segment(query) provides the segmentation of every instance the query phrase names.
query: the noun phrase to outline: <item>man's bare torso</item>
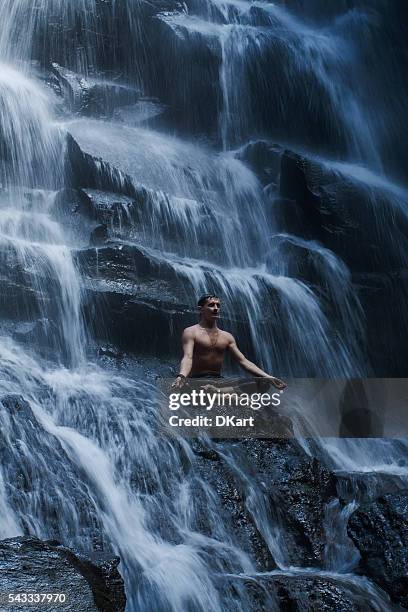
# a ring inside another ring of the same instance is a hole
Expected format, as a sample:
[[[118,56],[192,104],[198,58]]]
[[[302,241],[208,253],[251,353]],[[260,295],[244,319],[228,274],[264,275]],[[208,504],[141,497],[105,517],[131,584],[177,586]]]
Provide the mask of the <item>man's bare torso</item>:
[[[233,339],[231,334],[218,328],[207,329],[197,324],[186,329],[187,333],[192,336],[194,340],[193,359],[192,367],[190,375],[194,376],[206,373],[216,374],[220,374],[224,359],[225,352]]]

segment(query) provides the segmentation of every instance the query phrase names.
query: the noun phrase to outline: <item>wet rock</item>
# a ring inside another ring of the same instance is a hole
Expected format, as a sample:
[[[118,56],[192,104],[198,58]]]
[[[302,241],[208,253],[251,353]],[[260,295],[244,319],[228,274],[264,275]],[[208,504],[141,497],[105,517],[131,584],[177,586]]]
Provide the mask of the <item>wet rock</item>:
[[[115,121],[119,121],[132,126],[138,126],[144,124],[151,126],[155,125],[160,122],[160,118],[167,109],[167,106],[157,101],[156,99],[142,98],[137,103],[125,106],[115,110],[113,114]]]
[[[119,227],[124,227],[138,223],[140,220],[141,215],[147,196],[143,188],[137,189],[134,198],[129,197],[121,194],[99,190],[86,188],[81,191],[86,195],[95,216],[99,221],[114,228]]]
[[[140,222],[143,213],[148,209],[149,197],[144,187],[138,187],[133,198],[121,194],[95,189],[62,189],[56,195],[52,211],[53,216],[65,227],[70,227],[74,230],[76,237],[86,237],[85,243],[90,242],[91,245],[102,244],[108,239],[109,235],[123,235]],[[94,238],[98,241],[93,242]]]
[[[384,495],[373,502],[362,506],[355,511],[349,519],[348,528],[348,533],[361,555],[359,567],[360,572],[370,577],[391,595],[391,599],[408,609],[408,490],[393,494]]]
[[[66,595],[66,604],[54,603],[55,610],[60,607],[68,611],[76,612],[80,610],[107,612],[124,612],[126,603],[123,580],[118,571],[119,558],[105,555],[94,555],[90,558],[77,554],[54,541],[45,542],[33,537],[17,537],[0,541],[0,589],[2,593],[50,593]],[[25,603],[23,608],[29,612],[36,612],[40,604]]]
[[[405,195],[400,191],[393,190],[384,182],[373,182],[373,178],[361,171],[362,177],[347,175],[347,169],[339,164],[331,166],[286,150],[281,159],[280,192],[285,199],[275,210],[281,211],[277,218],[285,232],[294,230],[297,235],[319,243],[343,260],[352,273],[353,287],[363,307],[366,322],[367,354],[370,360],[370,367],[380,376],[404,376],[404,357],[407,353],[406,331],[408,322],[404,310],[400,305],[406,301],[408,294],[404,245],[408,235],[408,224],[404,209]],[[302,248],[280,238],[286,254],[290,256],[288,274],[324,288],[316,268],[317,259],[308,252],[301,253]],[[294,218],[299,219],[297,211],[301,211],[301,227],[292,224],[285,213],[285,206],[290,202],[294,202]],[[276,261],[273,257],[269,260],[273,267]],[[390,343],[390,338],[402,340],[397,342]],[[379,319],[383,324],[378,326]]]
[[[53,273],[52,267],[48,265],[47,260],[39,260],[44,265],[36,267],[26,264],[25,256],[31,261],[32,256],[28,247],[27,251],[19,249],[19,243],[14,245],[11,241],[0,253],[0,277],[2,288],[0,295],[0,312],[4,317],[25,322],[37,320],[39,318],[58,316],[58,307],[49,296],[58,294],[58,282]]]
[[[206,20],[204,4],[190,1],[190,10],[169,10],[157,15],[155,27],[150,41],[159,52],[155,58],[155,65],[156,83],[155,94],[169,105],[171,122],[195,132],[204,132],[211,136],[218,131],[218,111],[223,103],[223,86],[220,77],[220,65],[224,56],[227,68],[224,74],[230,94],[231,112],[235,124],[230,127],[228,136],[234,147],[254,133],[278,136],[286,141],[305,143],[316,150],[346,151],[347,145],[338,112],[329,90],[316,73],[312,59],[298,63],[304,52],[300,41],[289,46],[284,37],[271,35],[263,26],[271,27],[270,16],[259,6],[249,7],[241,27],[229,29],[224,27],[225,23],[239,23],[235,6],[228,5],[229,18],[215,6],[211,5],[211,25]],[[237,95],[236,84],[232,79],[239,80],[241,95]],[[278,18],[275,27],[286,27]],[[232,50],[237,48],[242,51],[238,54]],[[284,71],[280,70],[281,65],[287,67]]]
[[[236,154],[237,158],[247,163],[259,178],[264,185],[268,185],[272,181],[276,183],[279,177],[283,147],[279,145],[271,143],[265,140],[258,140],[249,142],[238,150]]]
[[[15,327],[13,331],[13,337],[22,342],[37,344],[37,346],[47,344],[48,340],[48,336],[50,329],[50,322],[43,319],[33,321],[19,322]]]
[[[386,595],[379,592],[371,591],[362,584],[345,579],[339,580],[322,575],[288,575],[273,575],[269,577],[257,577],[240,581],[236,580],[233,584],[237,590],[244,588],[249,600],[249,610],[267,612],[275,609],[284,611],[303,612],[372,612],[379,610],[392,610]],[[379,602],[382,607],[378,607]]]
[[[272,533],[280,533],[277,545],[288,565],[315,567],[322,567],[325,558],[326,536],[324,521],[326,504],[336,496],[336,480],[333,474],[324,469],[317,460],[307,456],[293,440],[269,440],[248,439],[229,442],[221,441],[209,450],[204,444],[194,443],[193,448],[197,458],[196,464],[199,473],[217,492],[226,516],[233,517],[232,528],[243,549],[248,551],[262,571],[275,567],[275,550],[268,548]],[[230,461],[225,461],[225,453],[231,457]],[[254,489],[260,492],[255,498]]]
[[[14,278],[10,273],[6,275],[1,274],[0,278],[2,290],[0,294],[0,314],[4,317],[19,321],[29,321],[36,319],[42,315],[40,306],[42,299],[41,293],[24,281],[26,279]]]
[[[142,0],[143,9],[145,15],[150,17],[159,13],[165,12],[176,11],[176,10],[180,11],[183,7],[183,3],[178,0]]]
[[[90,238],[90,246],[100,246],[106,243],[108,236],[108,230],[106,224],[101,224],[96,226],[92,232]]]
[[[86,319],[96,337],[104,341],[116,344],[124,350],[160,355],[174,353],[174,337],[180,337],[183,328],[194,321],[194,315],[186,300],[183,288],[177,281],[174,270],[163,260],[156,260],[143,249],[136,246],[111,242],[100,247],[83,249],[74,254],[76,261],[85,277],[84,311]]]
[[[68,106],[71,110],[80,114],[96,116],[111,116],[116,107],[125,106],[137,101],[140,95],[139,91],[132,87],[106,80],[93,78],[89,76],[80,75],[54,62],[51,69],[60,93],[64,98]]]
[[[85,193],[79,189],[64,188],[56,193],[52,209],[50,211],[51,215],[60,225],[63,229],[65,234],[70,237],[70,241],[76,243],[79,241],[84,244],[89,244],[90,237],[97,224],[96,216],[89,199]]]
[[[268,185],[263,189],[269,203],[269,215],[272,219],[277,231],[283,233],[291,234],[302,237],[304,236],[313,234],[307,230],[309,223],[304,212],[295,200],[281,197],[278,195],[274,185]]]
[[[84,187],[127,195],[131,197],[135,196],[135,188],[131,178],[100,158],[96,158],[89,154],[82,151],[79,145],[71,135],[67,133],[66,140],[66,149],[65,166],[66,180],[68,185],[73,188],[79,188]]]
[[[74,214],[78,214],[93,220],[96,219],[95,212],[89,199],[84,191],[79,189],[72,189],[66,188],[59,191],[56,195],[53,206],[52,212],[63,222],[65,217],[70,216]]]
[[[176,280],[176,273],[172,266],[164,260],[155,259],[149,252],[138,246],[112,242],[111,242],[99,248],[88,248],[80,250],[76,254],[76,261],[85,275],[91,277],[97,277],[113,281],[121,281],[137,283],[141,279],[149,278],[153,279]]]
[[[180,298],[176,297],[172,283],[147,279],[137,285],[116,281],[85,282],[84,301],[83,309],[85,318],[93,334],[100,340],[115,344],[121,349],[142,355],[159,355],[163,358],[173,357],[179,346],[175,339],[181,337],[182,330],[196,321],[195,312]]]
[[[311,249],[306,243],[297,242],[286,236],[275,236],[271,241],[274,246],[273,250],[268,256],[266,264],[268,270],[274,273],[281,273],[294,278],[298,278],[310,284],[321,285],[326,281],[322,276],[319,264],[319,254]],[[284,261],[285,270],[279,270],[283,260]]]
[[[107,345],[100,346],[98,349],[98,356],[104,358],[122,359],[124,355],[122,351],[118,350],[116,346],[107,344]]]
[[[179,277],[175,268],[157,252],[150,251],[139,246],[111,241],[99,247],[85,248],[74,252],[74,260],[84,276],[84,311],[86,319],[97,338],[105,342],[117,343],[122,350],[134,351],[158,355],[174,355],[179,349],[179,339],[184,328],[196,322],[195,308],[191,303],[191,296],[195,294],[194,286],[186,279]],[[232,325],[226,316],[224,320],[228,326]]]

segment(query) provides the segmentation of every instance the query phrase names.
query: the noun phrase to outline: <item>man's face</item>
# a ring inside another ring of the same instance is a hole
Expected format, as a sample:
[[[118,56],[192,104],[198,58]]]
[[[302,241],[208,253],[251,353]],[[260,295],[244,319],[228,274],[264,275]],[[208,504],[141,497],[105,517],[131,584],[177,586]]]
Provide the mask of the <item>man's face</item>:
[[[201,312],[202,316],[208,320],[215,320],[219,318],[220,310],[220,300],[217,298],[209,298],[206,302],[201,308]]]

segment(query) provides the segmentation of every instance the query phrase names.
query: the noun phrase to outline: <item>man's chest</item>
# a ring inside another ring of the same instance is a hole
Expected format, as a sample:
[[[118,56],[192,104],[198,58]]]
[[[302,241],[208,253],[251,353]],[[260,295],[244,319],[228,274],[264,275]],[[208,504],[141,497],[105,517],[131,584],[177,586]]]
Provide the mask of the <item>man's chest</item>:
[[[215,351],[225,351],[227,347],[228,343],[227,339],[219,333],[210,332],[210,333],[205,332],[203,333],[197,333],[195,340],[195,351],[200,352],[206,352],[211,349]]]

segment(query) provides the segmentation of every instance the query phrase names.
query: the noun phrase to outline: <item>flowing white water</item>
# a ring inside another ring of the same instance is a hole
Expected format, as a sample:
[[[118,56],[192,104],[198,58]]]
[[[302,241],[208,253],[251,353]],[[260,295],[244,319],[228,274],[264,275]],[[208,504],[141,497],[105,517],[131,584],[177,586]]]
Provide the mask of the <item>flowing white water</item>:
[[[14,68],[6,64],[0,63],[0,121],[2,137],[0,143],[0,180],[3,185],[18,185],[22,187],[43,186],[57,186],[62,184],[61,168],[59,164],[63,150],[62,139],[58,139],[58,133],[52,122],[45,93],[41,87]]]

